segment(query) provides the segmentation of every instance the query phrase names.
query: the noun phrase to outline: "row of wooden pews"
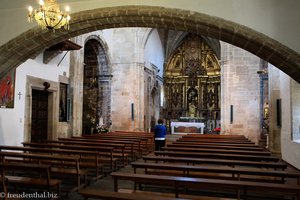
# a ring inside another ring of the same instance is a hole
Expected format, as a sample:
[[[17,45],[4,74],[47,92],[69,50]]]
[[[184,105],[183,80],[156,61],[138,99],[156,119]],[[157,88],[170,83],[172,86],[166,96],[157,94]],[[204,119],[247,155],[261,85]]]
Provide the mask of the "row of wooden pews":
[[[143,195],[144,191],[146,195],[153,195],[154,199],[164,198],[171,194],[162,194],[162,190],[172,194],[171,198],[204,199],[222,199],[226,198],[233,199],[300,199],[300,175],[299,171],[290,166],[279,158],[271,154],[270,152],[248,140],[244,136],[236,135],[210,135],[188,134],[163,148],[163,151],[155,151],[154,154],[144,155],[142,160],[131,163],[133,173],[116,172],[110,173],[114,180],[114,193],[103,191],[96,191],[90,188],[79,191],[85,198],[97,198],[106,199],[114,195],[119,199],[134,199],[136,194]],[[119,186],[119,180],[133,182],[134,184],[131,197],[126,195],[122,198],[124,189]],[[160,192],[159,194],[152,191],[154,190]],[[150,194],[147,190],[151,190]]]
[[[75,191],[86,186],[87,184],[87,176],[89,171],[83,167],[84,162],[80,157],[78,151],[72,150],[41,148],[14,146],[6,146],[2,145],[0,147],[1,153],[0,151],[1,164],[6,167],[2,168],[2,177],[6,177],[8,180],[8,185],[17,188],[29,188],[29,189],[42,187],[45,191],[54,192],[58,195],[61,195],[61,190],[65,192]],[[40,173],[45,170],[47,165],[47,173]],[[80,152],[83,154],[89,154],[92,152]],[[34,168],[30,167],[32,166],[37,166]],[[52,188],[56,188],[56,190],[52,190]],[[37,170],[39,166],[41,169]]]
[[[59,138],[54,141],[45,141],[41,143],[24,142],[22,146],[16,146],[0,145],[0,153],[1,181],[4,192],[8,192],[12,189],[27,187],[31,189],[43,188],[43,190],[60,195],[62,191],[69,192],[76,191],[87,186],[93,180],[98,180],[107,174],[120,168],[125,166],[139,158],[148,151],[150,151],[151,142],[153,141],[152,134],[134,136],[129,134],[108,133],[106,134],[67,138]]]

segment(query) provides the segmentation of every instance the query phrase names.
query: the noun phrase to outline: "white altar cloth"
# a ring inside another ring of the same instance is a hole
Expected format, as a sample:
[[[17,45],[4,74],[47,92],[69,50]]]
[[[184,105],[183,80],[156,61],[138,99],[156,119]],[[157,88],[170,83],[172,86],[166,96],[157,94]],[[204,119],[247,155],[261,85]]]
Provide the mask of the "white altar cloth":
[[[174,128],[181,127],[179,126],[184,127],[195,127],[200,129],[200,134],[204,134],[203,133],[205,125],[204,123],[196,122],[171,122],[171,132],[172,134],[176,134],[176,131],[175,133]]]

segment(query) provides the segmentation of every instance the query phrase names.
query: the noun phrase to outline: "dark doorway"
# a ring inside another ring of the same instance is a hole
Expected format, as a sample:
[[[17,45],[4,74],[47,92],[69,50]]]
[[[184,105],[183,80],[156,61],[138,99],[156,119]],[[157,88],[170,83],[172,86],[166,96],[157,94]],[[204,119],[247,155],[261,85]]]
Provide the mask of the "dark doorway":
[[[32,105],[31,134],[31,142],[39,142],[47,140],[48,132],[47,134],[48,124],[48,95],[49,93],[45,91],[33,90],[32,91]]]

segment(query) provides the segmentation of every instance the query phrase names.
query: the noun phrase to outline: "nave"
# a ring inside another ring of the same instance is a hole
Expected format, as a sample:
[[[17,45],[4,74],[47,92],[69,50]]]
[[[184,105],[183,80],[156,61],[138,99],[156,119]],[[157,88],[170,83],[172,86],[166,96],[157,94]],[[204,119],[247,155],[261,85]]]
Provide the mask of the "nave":
[[[47,141],[43,143],[23,143],[23,147],[19,146],[8,146],[2,145],[0,154],[1,158],[2,190],[7,193],[19,193],[46,192],[61,199],[145,199],[205,199],[209,200],[246,199],[298,199],[300,192],[299,182],[300,172],[282,160],[265,149],[257,145],[240,135],[192,134],[184,135],[173,142],[168,142],[162,151],[153,151],[153,133],[123,132],[110,133],[68,138],[60,138],[55,141]]]

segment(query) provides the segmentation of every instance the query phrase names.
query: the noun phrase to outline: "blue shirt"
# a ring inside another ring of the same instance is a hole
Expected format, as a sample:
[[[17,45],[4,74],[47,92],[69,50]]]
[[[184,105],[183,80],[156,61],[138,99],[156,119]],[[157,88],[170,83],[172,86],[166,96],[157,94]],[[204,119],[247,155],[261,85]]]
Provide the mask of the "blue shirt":
[[[155,138],[165,138],[166,132],[166,127],[164,125],[160,124],[159,124],[155,126],[154,133]]]

